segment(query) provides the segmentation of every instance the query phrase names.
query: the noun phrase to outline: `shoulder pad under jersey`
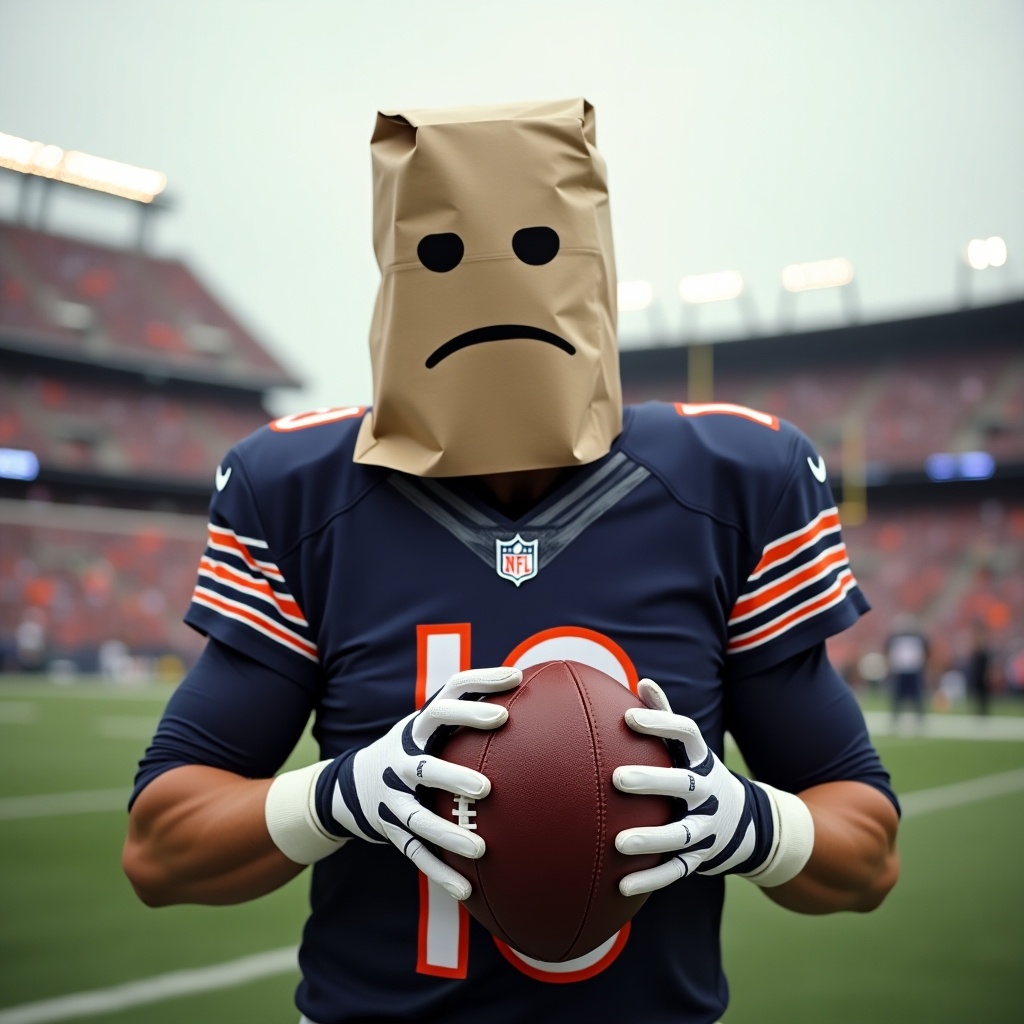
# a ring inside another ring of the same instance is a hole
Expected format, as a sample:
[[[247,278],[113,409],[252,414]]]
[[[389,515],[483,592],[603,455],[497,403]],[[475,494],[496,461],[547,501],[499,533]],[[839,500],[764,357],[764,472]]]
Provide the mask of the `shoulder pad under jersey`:
[[[230,473],[236,472],[245,479],[237,489],[241,501],[246,490],[258,506],[260,517],[269,529],[272,524],[287,524],[287,534],[297,539],[319,528],[327,519],[352,505],[386,476],[388,471],[360,465],[353,461],[354,445],[366,407],[344,407],[284,416],[251,434],[233,447],[218,466],[214,504],[222,503],[231,489]]]
[[[648,467],[683,504],[705,512],[741,530],[755,544],[774,511],[787,479],[802,467],[810,485],[825,483],[825,467],[807,437],[793,425],[771,414],[728,403],[672,403],[652,402],[630,408],[622,447],[632,458]]]

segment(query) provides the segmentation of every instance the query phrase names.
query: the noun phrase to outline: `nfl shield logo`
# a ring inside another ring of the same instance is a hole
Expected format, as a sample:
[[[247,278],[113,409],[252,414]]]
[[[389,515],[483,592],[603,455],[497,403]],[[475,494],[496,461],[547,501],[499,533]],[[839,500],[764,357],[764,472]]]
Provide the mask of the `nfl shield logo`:
[[[498,575],[511,581],[518,587],[524,581],[538,575],[538,540],[526,541],[518,534],[513,539],[506,541],[496,539],[496,570]]]

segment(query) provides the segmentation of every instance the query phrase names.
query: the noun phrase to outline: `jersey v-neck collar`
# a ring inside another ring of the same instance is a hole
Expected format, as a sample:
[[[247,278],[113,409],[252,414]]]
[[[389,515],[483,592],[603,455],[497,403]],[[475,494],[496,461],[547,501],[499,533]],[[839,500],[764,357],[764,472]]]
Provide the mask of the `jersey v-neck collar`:
[[[497,545],[518,538],[527,543],[537,543],[539,568],[546,566],[591,524],[603,515],[650,475],[649,470],[635,462],[620,449],[620,442],[626,431],[625,426],[606,456],[580,469],[558,485],[529,511],[514,519],[505,516],[465,485],[440,478],[421,478],[393,472],[388,481],[391,486],[488,564],[494,564]]]

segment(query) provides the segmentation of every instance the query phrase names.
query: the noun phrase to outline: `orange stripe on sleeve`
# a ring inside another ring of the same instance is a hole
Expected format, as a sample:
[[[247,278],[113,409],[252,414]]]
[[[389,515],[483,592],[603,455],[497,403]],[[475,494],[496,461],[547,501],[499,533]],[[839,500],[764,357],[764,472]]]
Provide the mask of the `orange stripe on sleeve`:
[[[241,591],[250,593],[273,604],[284,617],[303,626],[309,625],[298,604],[292,596],[275,591],[265,579],[249,576],[224,564],[203,556],[200,560],[200,572]]]
[[[208,528],[208,545],[216,550],[225,550],[235,553],[248,567],[257,572],[261,571],[260,567],[256,561],[249,552],[247,547],[239,541],[235,534],[230,531],[215,527],[211,524]]]
[[[192,598],[193,602],[207,607],[227,617],[243,623],[290,649],[313,661],[318,661],[316,645],[293,633],[252,609],[246,606],[197,587]]]
[[[840,528],[838,511],[833,507],[822,512],[804,528],[766,545],[760,561],[751,574],[750,579],[755,579],[769,569],[785,561],[803,548],[815,543],[822,535]]]
[[[728,645],[728,652],[733,653],[759,646],[776,638],[802,622],[833,607],[844,599],[848,591],[857,584],[850,570],[844,570],[830,588],[822,595],[801,605],[760,628],[732,639]]]
[[[809,584],[819,579],[833,569],[849,563],[845,545],[841,544],[822,553],[812,561],[771,584],[765,586],[753,593],[739,599],[734,607],[729,622],[733,624],[792,596]]]

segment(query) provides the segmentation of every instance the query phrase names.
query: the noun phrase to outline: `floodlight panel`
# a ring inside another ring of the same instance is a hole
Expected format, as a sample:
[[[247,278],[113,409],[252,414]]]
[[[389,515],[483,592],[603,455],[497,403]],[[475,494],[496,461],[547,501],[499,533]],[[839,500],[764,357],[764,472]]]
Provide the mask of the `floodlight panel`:
[[[989,249],[987,241],[983,239],[973,239],[967,244],[966,255],[966,260],[970,267],[976,270],[981,270],[985,269],[990,265],[989,256]]]
[[[33,165],[41,171],[56,175],[65,155],[65,151],[56,145],[48,144],[46,145],[38,145],[33,154]]]
[[[76,151],[66,151],[57,145],[34,142],[14,136],[0,133],[0,166],[24,173],[57,180],[149,204],[166,186],[166,175],[160,172]]]
[[[83,153],[73,151],[66,154],[64,161],[64,180],[146,202],[150,201],[166,187],[166,177],[163,173]]]
[[[796,292],[825,288],[840,287],[851,283],[854,277],[854,271],[851,261],[843,256],[830,259],[787,265],[782,271],[782,284],[787,291]]]
[[[737,271],[727,270],[717,272],[686,276],[680,281],[679,288],[680,296],[685,303],[695,304],[730,300],[736,298],[743,292],[744,282],[741,274]]]
[[[1005,240],[999,236],[991,236],[986,240],[988,252],[989,266],[994,267],[1001,267],[1006,263],[1007,257],[1007,248]]]
[[[0,166],[22,171],[27,171],[31,165],[35,148],[40,145],[18,137],[0,133]]]
[[[975,238],[970,240],[965,251],[965,260],[972,269],[983,270],[992,267],[1002,267],[1007,261],[1008,252],[1005,240],[1000,236],[991,236],[987,238]]]
[[[653,300],[653,287],[650,282],[642,280],[635,281],[623,281],[618,283],[618,309],[623,312],[639,311],[648,308]]]

